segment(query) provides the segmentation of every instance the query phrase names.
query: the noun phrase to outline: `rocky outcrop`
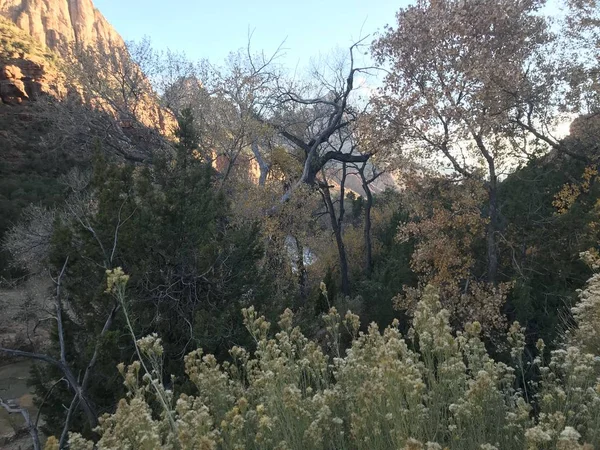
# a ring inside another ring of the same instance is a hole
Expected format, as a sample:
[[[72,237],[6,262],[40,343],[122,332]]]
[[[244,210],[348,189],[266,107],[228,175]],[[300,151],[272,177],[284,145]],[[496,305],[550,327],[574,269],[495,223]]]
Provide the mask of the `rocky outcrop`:
[[[7,65],[9,66],[0,67],[0,99],[3,103],[12,104],[20,104],[24,100],[29,98],[29,95],[25,86],[24,77],[20,68],[14,65]]]
[[[57,69],[55,64],[56,58],[53,54],[45,52],[41,45],[13,24],[0,17],[0,70],[0,103],[15,105],[36,99],[43,93],[47,93],[57,97],[64,95],[65,90],[63,77]]]
[[[91,0],[0,0],[0,15],[12,22],[43,45],[52,50],[63,53],[74,43],[99,48],[107,49],[124,45],[123,39],[119,35],[98,10],[94,6]]]
[[[123,112],[112,107],[119,103],[95,96],[95,92],[88,92],[85,80],[74,71],[68,73],[68,82],[65,81],[65,73],[59,69],[64,63],[68,66],[82,55],[88,65],[81,74],[97,73],[97,82],[115,83],[113,75],[137,70],[126,64],[135,64],[128,60],[128,54],[124,41],[89,0],[0,0],[0,103],[16,105],[36,99],[42,93],[48,93],[60,99],[68,90],[92,107],[103,105],[105,110],[111,113],[117,121],[122,120]],[[164,135],[171,134],[175,122],[171,114],[159,106],[154,97],[151,86],[140,71],[139,84],[143,93],[136,96],[136,119],[142,126],[157,129]],[[95,56],[99,56],[96,69],[92,68]],[[124,120],[122,126],[128,129],[130,120]],[[111,64],[124,65],[111,68]]]
[[[112,116],[127,133],[137,135],[139,130],[133,130],[132,111],[121,111],[120,106],[126,109],[131,108],[131,100],[136,102],[133,116],[137,122],[136,127],[158,130],[162,135],[170,135],[175,125],[173,116],[159,105],[149,82],[129,58],[129,53],[121,37],[94,6],[91,0],[0,0],[0,103],[16,105],[36,100],[43,92],[61,100],[68,92],[92,108],[101,109]],[[137,76],[137,93],[130,99],[119,99],[120,91],[112,86],[118,86],[120,75],[133,73]],[[94,87],[102,82],[109,88],[101,94],[94,91],[86,78],[86,74],[92,74]],[[81,68],[78,62],[86,62]],[[105,98],[114,94],[117,98]],[[64,68],[76,69],[63,71]]]
[[[64,87],[59,86],[57,74],[50,72],[50,76],[47,72],[46,67],[47,63],[42,59],[32,56],[28,58],[15,59],[4,64],[0,64],[0,99],[2,103],[14,105],[20,104],[24,102],[37,99],[43,93],[47,93],[58,97],[63,94]]]

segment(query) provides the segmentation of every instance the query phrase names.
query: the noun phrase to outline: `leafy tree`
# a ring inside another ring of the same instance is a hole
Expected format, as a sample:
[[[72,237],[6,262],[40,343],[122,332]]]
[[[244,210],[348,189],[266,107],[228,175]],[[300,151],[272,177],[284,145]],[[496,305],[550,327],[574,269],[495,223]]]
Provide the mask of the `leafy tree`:
[[[534,0],[515,3],[511,0],[484,2],[449,0],[436,1],[422,0],[398,12],[396,28],[391,28],[372,46],[375,57],[390,68],[379,103],[383,120],[402,142],[423,158],[463,178],[480,179],[487,191],[487,279],[494,284],[498,279],[498,234],[500,223],[498,204],[499,175],[509,168],[513,158],[522,152],[522,137],[511,125],[509,113],[512,100],[505,92],[505,85],[517,84],[522,72],[526,71],[531,59],[547,41],[546,21],[538,12],[541,3]]]

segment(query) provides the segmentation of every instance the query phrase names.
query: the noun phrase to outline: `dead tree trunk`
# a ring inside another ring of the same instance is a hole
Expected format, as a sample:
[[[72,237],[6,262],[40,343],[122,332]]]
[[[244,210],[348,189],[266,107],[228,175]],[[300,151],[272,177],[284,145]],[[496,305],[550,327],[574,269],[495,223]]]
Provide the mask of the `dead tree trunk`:
[[[55,308],[56,312],[57,330],[59,339],[60,357],[56,359],[48,355],[4,348],[0,347],[0,351],[14,356],[27,358],[45,362],[54,365],[60,370],[68,384],[74,396],[72,404],[75,406],[80,405],[86,416],[91,429],[98,427],[98,415],[92,402],[87,395],[86,391],[89,385],[91,373],[97,361],[102,339],[111,327],[115,316],[119,308],[119,304],[115,304],[111,310],[100,333],[97,337],[93,355],[84,372],[82,383],[76,377],[66,359],[66,350],[64,338],[63,317],[63,313],[61,293],[62,281],[66,268],[68,262],[67,258],[60,273],[54,282],[56,286],[56,303]],[[65,430],[68,430],[72,410],[68,415],[65,425]]]
[[[36,450],[41,450],[41,447],[38,430],[36,423],[32,422],[28,411],[24,408],[22,408],[18,405],[12,405],[4,401],[0,397],[0,405],[5,409],[8,414],[21,414],[25,422],[28,431],[32,439],[33,449]]]
[[[336,213],[328,183],[324,175],[323,176],[323,182],[320,183],[320,192],[329,215],[332,228],[336,242],[339,258],[341,281],[341,290],[344,295],[350,295],[350,288],[348,264],[346,252],[342,234],[343,206],[343,202],[341,205],[339,218]]]
[[[260,152],[258,144],[255,139],[252,143],[251,148],[256,160],[259,167],[260,174],[259,175],[259,180],[258,182],[259,186],[264,186],[266,182],[267,177],[270,170],[270,166],[265,160]]]

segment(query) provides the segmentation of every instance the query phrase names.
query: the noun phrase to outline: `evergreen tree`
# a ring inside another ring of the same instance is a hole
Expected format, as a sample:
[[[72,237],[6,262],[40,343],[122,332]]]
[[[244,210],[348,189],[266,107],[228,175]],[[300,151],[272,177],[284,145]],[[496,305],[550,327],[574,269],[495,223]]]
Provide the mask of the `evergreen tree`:
[[[223,194],[213,187],[215,173],[211,166],[198,159],[197,139],[191,114],[183,113],[179,122],[176,158],[157,161],[152,168],[112,164],[98,156],[88,192],[79,193],[68,202],[66,219],[57,225],[53,240],[51,260],[55,267],[60,267],[69,258],[64,280],[71,316],[66,325],[70,361],[75,373],[84,371],[91,357],[100,331],[116,300],[106,292],[105,270],[120,266],[130,277],[127,305],[119,305],[130,315],[137,338],[154,332],[160,334],[165,346],[164,371],[176,375],[183,375],[183,355],[199,346],[223,359],[231,345],[248,342],[239,311],[243,305],[251,304],[269,309],[265,302],[269,282],[260,266],[263,255],[258,224],[233,225],[229,218],[232,212]],[[123,394],[121,377],[116,368],[118,363],[131,360],[134,350],[121,310],[103,340],[88,392],[99,413],[113,410],[117,399]],[[68,405],[72,397],[66,385],[51,386],[62,377],[57,370],[35,367],[33,380],[38,398],[46,400],[42,411],[46,417],[47,431],[59,435],[66,415],[62,405]],[[85,418],[75,414],[72,429],[86,431]],[[57,352],[57,336],[53,336],[53,351]]]

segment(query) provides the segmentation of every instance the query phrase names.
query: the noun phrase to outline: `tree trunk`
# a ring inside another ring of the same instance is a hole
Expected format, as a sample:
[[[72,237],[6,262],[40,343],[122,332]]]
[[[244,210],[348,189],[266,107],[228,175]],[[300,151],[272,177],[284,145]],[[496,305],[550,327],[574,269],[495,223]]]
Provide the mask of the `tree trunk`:
[[[350,286],[348,272],[348,265],[346,252],[342,236],[342,230],[337,218],[330,192],[327,182],[326,181],[320,186],[322,187],[321,192],[329,214],[333,231],[335,238],[339,256],[340,269],[341,275],[341,290],[344,295],[350,295]]]
[[[365,206],[365,217],[364,230],[365,252],[365,273],[369,276],[371,275],[373,263],[372,258],[371,218],[371,212],[373,201],[371,192],[367,188],[367,198]]]
[[[358,171],[361,177],[362,185],[366,197],[365,208],[364,233],[365,255],[365,272],[367,276],[371,275],[373,263],[372,260],[372,246],[371,229],[372,225],[371,216],[371,211],[373,203],[373,197],[367,180],[364,173],[364,165],[362,169]]]
[[[98,426],[98,416],[92,403],[73,374],[69,367],[61,362],[59,366],[71,388],[75,397],[79,397],[81,406],[88,420],[88,422],[93,429]]]
[[[472,132],[472,135],[483,157],[487,161],[490,179],[487,187],[489,200],[489,223],[487,229],[486,244],[487,242],[487,260],[488,264],[487,271],[487,278],[489,283],[496,284],[497,282],[498,262],[497,235],[499,223],[498,218],[498,210],[497,187],[498,180],[495,168],[495,160],[492,153],[488,151],[481,134]]]
[[[254,155],[258,164],[260,173],[258,182],[259,186],[264,186],[270,169],[269,165],[267,163],[262,156],[257,142],[255,139],[252,143],[251,148]]]
[[[487,248],[488,270],[488,282],[494,284],[497,282],[498,262],[498,253],[496,236],[498,229],[497,179],[494,172],[492,173],[488,189],[489,203],[489,222],[487,232]]]

